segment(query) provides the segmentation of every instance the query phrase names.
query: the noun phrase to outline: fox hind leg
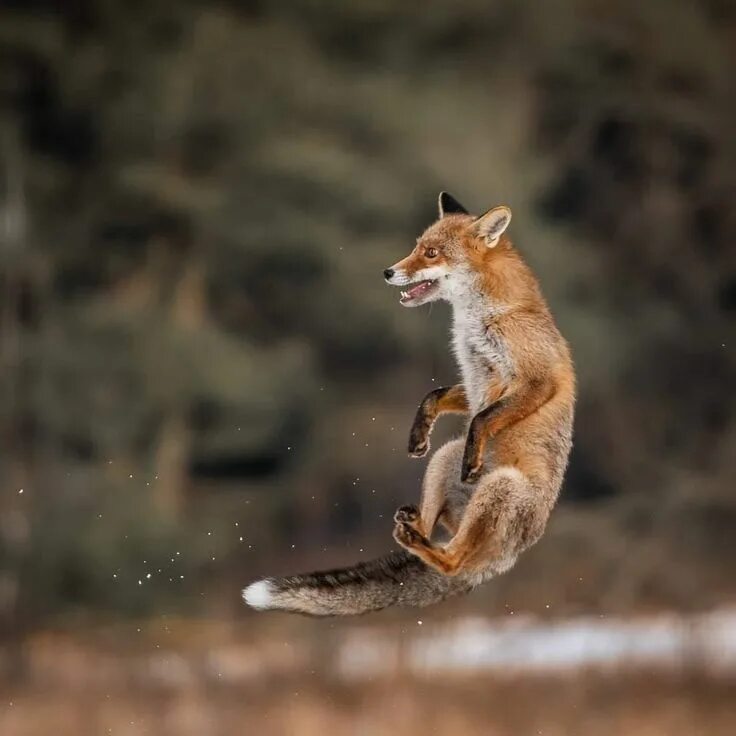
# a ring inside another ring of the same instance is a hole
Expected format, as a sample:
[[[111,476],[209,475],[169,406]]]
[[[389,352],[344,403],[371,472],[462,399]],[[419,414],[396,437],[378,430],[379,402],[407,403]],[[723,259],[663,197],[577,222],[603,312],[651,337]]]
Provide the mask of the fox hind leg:
[[[438,521],[454,535],[459,526],[463,508],[467,502],[469,490],[461,488],[457,480],[464,446],[464,440],[458,439],[449,442],[437,450],[429,462],[424,479],[420,506],[401,506],[394,515],[394,537],[398,543],[416,554],[429,556],[428,564],[440,565],[435,558],[436,551],[441,549],[430,542],[431,535]]]
[[[420,506],[421,527],[426,536],[430,538],[438,521],[442,522],[446,527],[452,528],[456,516],[457,502],[457,494],[456,489],[464,446],[464,439],[457,439],[449,442],[437,449],[429,462],[424,476]]]
[[[423,536],[430,538],[438,521],[440,521],[454,533],[453,517],[458,515],[448,513],[449,508],[456,509],[457,503],[448,503],[448,489],[457,484],[464,443],[461,438],[447,443],[437,450],[429,461],[423,480],[422,495],[419,507],[412,505],[399,507],[394,516],[395,523],[406,523],[412,526]]]
[[[491,568],[499,572],[513,565],[517,555],[541,536],[546,518],[536,507],[533,490],[525,476],[514,467],[503,467],[484,475],[468,504],[456,533],[445,547],[436,546],[413,530],[413,534],[397,528],[394,535],[397,541],[427,564],[447,575],[476,572]]]
[[[451,571],[447,574],[493,567],[499,572],[513,565],[518,554],[537,540],[542,534],[546,521],[546,512],[539,506],[538,495],[526,476],[515,467],[505,466],[497,468],[483,476],[467,506],[457,532],[444,549],[446,557],[444,561]]]

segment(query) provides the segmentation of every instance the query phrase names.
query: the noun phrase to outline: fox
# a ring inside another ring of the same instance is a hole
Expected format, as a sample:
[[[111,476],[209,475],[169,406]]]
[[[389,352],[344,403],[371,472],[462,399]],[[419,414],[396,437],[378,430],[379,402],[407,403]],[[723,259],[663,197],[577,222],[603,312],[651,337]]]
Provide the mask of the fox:
[[[452,311],[451,345],[460,371],[460,383],[431,390],[420,402],[409,432],[408,455],[418,458],[429,454],[431,431],[441,414],[452,413],[465,416],[464,434],[442,445],[432,454],[425,471],[419,505],[401,505],[394,515],[393,537],[400,549],[383,557],[343,569],[259,580],[243,590],[245,603],[258,610],[275,609],[314,615],[357,615],[393,606],[423,607],[469,591],[512,568],[520,554],[536,543],[542,536],[561,489],[572,446],[576,380],[570,347],[557,327],[537,279],[507,234],[512,215],[509,206],[495,206],[478,216],[470,214],[451,194],[441,191],[438,202],[438,219],[423,232],[410,254],[382,272],[387,284],[400,288],[400,305],[413,308],[441,300],[449,303]],[[445,543],[433,540],[438,526],[445,530]]]

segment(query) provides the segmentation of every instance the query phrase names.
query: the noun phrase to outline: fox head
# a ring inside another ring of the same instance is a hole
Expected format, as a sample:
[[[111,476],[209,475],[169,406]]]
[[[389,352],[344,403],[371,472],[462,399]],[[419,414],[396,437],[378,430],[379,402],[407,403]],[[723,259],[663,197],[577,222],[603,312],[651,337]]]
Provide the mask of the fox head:
[[[504,206],[495,207],[478,217],[472,215],[450,194],[443,192],[439,196],[439,218],[418,239],[415,247],[409,255],[384,271],[385,280],[391,285],[407,287],[401,294],[400,304],[407,307],[417,306],[441,299],[452,301],[454,296],[472,281],[474,277],[494,255],[494,251],[511,220],[511,210]]]

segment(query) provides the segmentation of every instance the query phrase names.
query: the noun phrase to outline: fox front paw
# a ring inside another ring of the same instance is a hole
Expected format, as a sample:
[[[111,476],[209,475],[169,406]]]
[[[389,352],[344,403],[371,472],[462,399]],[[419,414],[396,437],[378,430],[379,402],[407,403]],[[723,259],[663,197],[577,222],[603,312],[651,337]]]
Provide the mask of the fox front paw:
[[[479,459],[475,461],[464,460],[461,473],[461,482],[473,484],[477,482],[483,471],[483,461]]]
[[[425,541],[421,534],[408,523],[401,521],[397,521],[393,533],[394,540],[403,547],[408,548],[414,548],[422,545]]]
[[[421,433],[412,431],[408,445],[408,453],[410,457],[420,458],[426,455],[429,449],[429,440],[427,436]]]

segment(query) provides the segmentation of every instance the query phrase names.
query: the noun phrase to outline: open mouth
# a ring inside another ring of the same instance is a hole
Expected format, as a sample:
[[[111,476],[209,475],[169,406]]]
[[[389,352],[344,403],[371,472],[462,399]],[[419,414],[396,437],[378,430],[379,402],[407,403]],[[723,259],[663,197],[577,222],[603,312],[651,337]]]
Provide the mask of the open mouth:
[[[437,286],[437,280],[424,280],[411,285],[409,289],[401,292],[400,304],[405,305],[409,305],[423,297],[424,297],[432,293]]]

